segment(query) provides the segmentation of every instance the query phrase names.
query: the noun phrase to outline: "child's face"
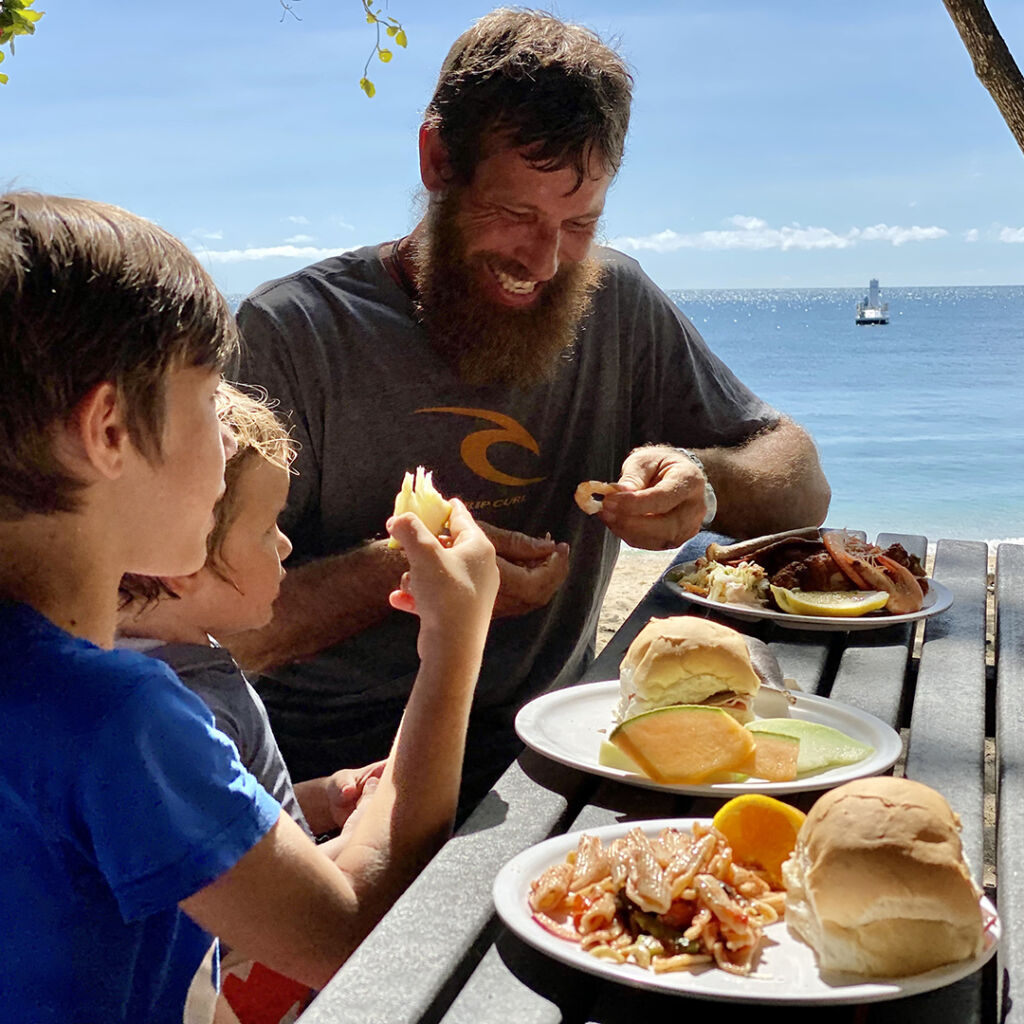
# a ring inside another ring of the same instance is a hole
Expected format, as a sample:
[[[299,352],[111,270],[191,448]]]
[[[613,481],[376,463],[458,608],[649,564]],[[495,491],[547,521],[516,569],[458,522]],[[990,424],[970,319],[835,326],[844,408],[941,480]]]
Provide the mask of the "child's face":
[[[291,554],[292,544],[277,526],[277,519],[285,505],[289,486],[289,472],[262,459],[255,459],[237,476],[233,518],[223,538],[215,573],[208,567],[202,571],[209,589],[207,605],[214,620],[204,627],[216,637],[266,625],[272,619],[272,606],[285,573],[281,563]]]
[[[220,372],[195,367],[168,371],[166,387],[166,418],[162,439],[162,457],[149,462],[132,452],[140,471],[133,479],[133,503],[128,512],[135,527],[135,540],[126,570],[154,576],[183,575],[194,572],[206,562],[206,538],[213,526],[213,508],[224,489],[224,448],[216,401]]]

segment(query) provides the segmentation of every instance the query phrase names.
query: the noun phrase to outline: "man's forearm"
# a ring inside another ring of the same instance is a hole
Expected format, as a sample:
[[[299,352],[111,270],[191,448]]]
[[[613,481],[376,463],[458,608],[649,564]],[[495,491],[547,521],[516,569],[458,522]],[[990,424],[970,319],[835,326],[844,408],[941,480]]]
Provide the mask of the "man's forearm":
[[[257,672],[311,656],[378,623],[391,613],[387,595],[397,586],[407,564],[402,552],[389,549],[385,541],[374,541],[345,553],[319,560],[289,571],[274,606],[274,618],[268,626],[219,639],[244,669]]]
[[[718,496],[719,510],[713,524],[714,529],[731,537],[744,538],[803,526],[820,525],[827,514],[831,493],[812,440],[802,428],[788,419],[784,419],[774,428],[758,435],[740,447],[700,449],[698,453]]]

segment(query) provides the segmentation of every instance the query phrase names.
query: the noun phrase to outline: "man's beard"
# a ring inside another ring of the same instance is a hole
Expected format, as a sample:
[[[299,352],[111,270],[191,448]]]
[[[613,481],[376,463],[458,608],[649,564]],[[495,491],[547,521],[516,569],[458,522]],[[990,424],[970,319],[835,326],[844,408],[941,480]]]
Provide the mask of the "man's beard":
[[[500,257],[466,256],[464,240],[458,223],[459,189],[452,188],[443,198],[432,201],[426,217],[426,232],[415,253],[419,294],[417,311],[433,347],[455,366],[461,379],[472,385],[508,384],[526,388],[553,377],[561,355],[572,347],[579,324],[590,308],[593,294],[602,276],[603,266],[592,258],[560,266],[554,278],[539,286],[542,292],[531,306],[520,309],[503,307],[481,295],[480,273],[492,273],[484,264],[488,259],[502,266]]]

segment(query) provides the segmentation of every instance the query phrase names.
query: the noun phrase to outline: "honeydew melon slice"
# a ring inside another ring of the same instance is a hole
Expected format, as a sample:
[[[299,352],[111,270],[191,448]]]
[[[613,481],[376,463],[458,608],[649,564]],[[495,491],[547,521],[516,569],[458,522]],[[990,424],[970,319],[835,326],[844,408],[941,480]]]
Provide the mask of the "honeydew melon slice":
[[[759,719],[747,724],[746,728],[757,736],[762,733],[773,733],[797,738],[800,742],[797,769],[798,776],[832,767],[857,763],[874,752],[874,748],[855,739],[829,726],[800,719],[784,718]]]
[[[636,763],[644,774],[658,782],[672,784],[699,784],[723,773],[751,772],[756,749],[755,737],[723,709],[697,705],[672,705],[640,714],[621,723],[610,734],[609,741]]]
[[[618,747],[608,740],[602,739],[598,755],[598,761],[600,765],[636,774],[644,774],[642,769]]]

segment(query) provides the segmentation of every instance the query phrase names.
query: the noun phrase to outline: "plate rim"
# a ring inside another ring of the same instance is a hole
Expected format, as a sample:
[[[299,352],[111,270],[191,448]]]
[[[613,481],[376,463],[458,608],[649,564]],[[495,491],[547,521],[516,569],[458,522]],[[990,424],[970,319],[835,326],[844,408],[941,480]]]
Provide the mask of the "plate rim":
[[[861,762],[837,767],[818,774],[786,782],[720,783],[693,785],[660,783],[644,776],[596,763],[588,764],[569,758],[538,744],[534,736],[524,732],[528,720],[543,710],[546,704],[567,700],[582,693],[593,695],[602,688],[609,688],[611,697],[617,696],[619,679],[609,679],[571,685],[542,694],[528,702],[517,712],[514,724],[517,735],[532,750],[559,763],[593,775],[641,788],[651,789],[683,796],[728,797],[753,792],[762,792],[770,795],[809,792],[829,789],[855,779],[881,774],[893,765],[902,753],[902,739],[897,731],[875,715],[849,704],[814,694],[792,691],[797,703],[818,707],[836,707],[843,713],[848,713],[882,731],[891,746],[883,753],[875,746],[879,763],[866,773],[850,774],[843,769],[853,769]],[[614,701],[609,700],[609,726]],[[830,772],[842,772],[842,776],[836,779]]]
[[[692,829],[694,823],[710,824],[711,818],[696,816],[621,821],[606,825],[579,829],[549,837],[520,851],[500,868],[491,886],[496,913],[507,928],[532,948],[567,966],[631,987],[654,991],[660,994],[695,998],[707,1001],[746,1003],[768,1002],[777,1005],[838,1005],[887,1001],[921,994],[951,985],[982,968],[995,954],[1001,939],[1001,921],[993,904],[983,892],[979,896],[979,905],[994,918],[987,931],[990,937],[984,950],[976,957],[903,978],[862,978],[856,975],[837,975],[825,985],[835,985],[833,992],[809,992],[802,997],[790,991],[783,995],[757,988],[758,978],[742,979],[753,984],[750,995],[723,990],[709,991],[668,983],[672,980],[705,976],[734,978],[719,971],[680,972],[658,975],[635,966],[635,970],[616,972],[620,966],[588,956],[575,945],[551,935],[534,922],[525,898],[528,881],[574,848],[582,834],[595,835],[602,839],[619,837],[638,825],[649,834],[665,827]],[[804,946],[817,964],[813,951],[787,932],[790,941]],[[784,920],[767,927],[766,931],[787,927]],[[544,860],[530,868],[525,867],[544,855]]]
[[[748,606],[713,601],[706,597],[685,591],[677,582],[668,578],[668,574],[695,564],[695,560],[669,565],[660,575],[659,582],[676,596],[713,612],[750,622],[772,622],[784,628],[829,632],[850,632],[889,628],[925,620],[946,611],[954,602],[954,593],[942,583],[930,577],[926,577],[930,592],[925,598],[933,597],[931,602],[916,612],[886,617],[837,617],[798,615],[767,609],[758,609]]]

